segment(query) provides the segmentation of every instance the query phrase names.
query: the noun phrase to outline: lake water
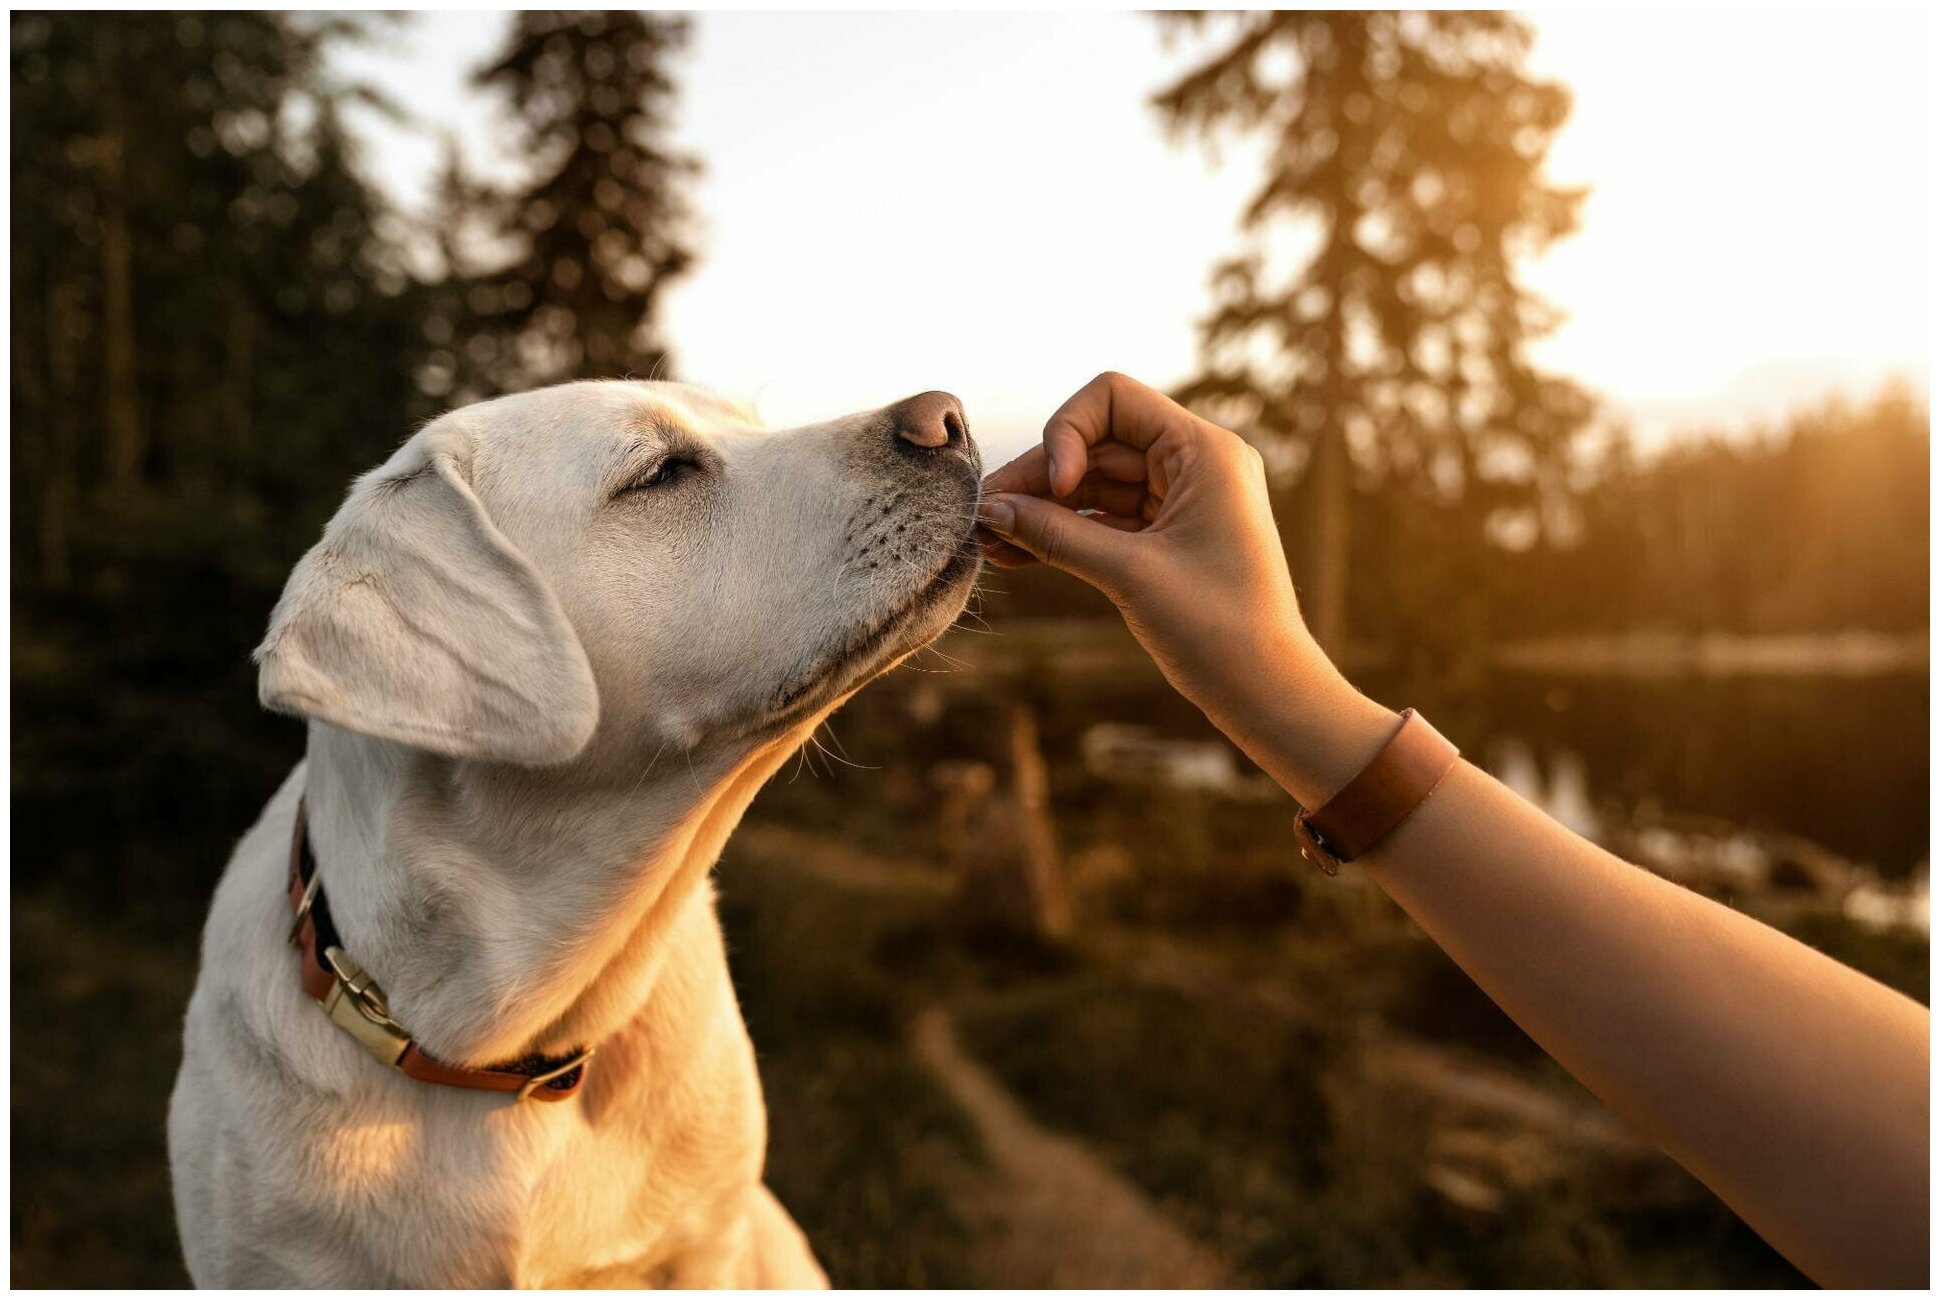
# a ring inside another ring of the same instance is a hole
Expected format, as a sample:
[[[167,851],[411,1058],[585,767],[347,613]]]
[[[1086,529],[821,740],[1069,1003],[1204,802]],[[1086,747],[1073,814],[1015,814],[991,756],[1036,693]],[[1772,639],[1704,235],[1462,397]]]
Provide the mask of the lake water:
[[[1714,818],[1754,831],[1800,837],[1875,869],[1888,879],[1905,878],[1926,862],[1929,854],[1929,688],[1925,675],[1862,677],[1789,676],[1667,680],[1506,675],[1492,682],[1481,715],[1461,718],[1472,751],[1506,780],[1535,769],[1568,800],[1635,816],[1668,813]]]
[[[1569,821],[1644,823],[1707,818],[1758,834],[1801,838],[1896,881],[1922,872],[1929,855],[1929,681],[1925,672],[1711,676],[1548,675],[1500,670],[1479,687],[1418,699],[1372,675],[1363,688],[1390,705],[1416,704],[1470,757]],[[1024,637],[953,637],[949,653],[966,661],[965,671],[926,678],[949,691],[985,692],[1025,680],[1043,712],[1046,753],[1055,764],[1080,760],[1085,732],[1099,723],[1135,724],[1158,736],[1203,742],[1215,735],[1194,708],[1175,696],[1120,630],[1055,628]]]

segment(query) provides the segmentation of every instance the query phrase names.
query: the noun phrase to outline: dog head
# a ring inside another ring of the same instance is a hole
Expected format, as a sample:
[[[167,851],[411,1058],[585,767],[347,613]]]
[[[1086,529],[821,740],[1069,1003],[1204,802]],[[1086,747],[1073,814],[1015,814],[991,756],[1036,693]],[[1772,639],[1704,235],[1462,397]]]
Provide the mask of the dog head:
[[[450,756],[529,765],[563,764],[595,748],[615,755],[779,735],[812,718],[949,626],[965,603],[979,562],[972,536],[980,465],[958,402],[931,392],[873,411],[789,431],[767,431],[747,409],[682,384],[605,381],[561,385],[466,407],[433,421],[355,485],[319,543],[296,565],[257,653],[264,705]]]

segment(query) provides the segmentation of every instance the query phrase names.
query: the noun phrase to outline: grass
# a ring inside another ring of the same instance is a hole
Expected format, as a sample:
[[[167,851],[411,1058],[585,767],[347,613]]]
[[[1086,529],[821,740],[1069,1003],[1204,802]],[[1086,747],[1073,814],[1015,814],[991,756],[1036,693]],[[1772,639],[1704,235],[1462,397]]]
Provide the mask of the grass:
[[[1540,1184],[1514,1188],[1494,1213],[1462,1212],[1429,1191],[1421,1177],[1448,1118],[1418,1094],[1366,1073],[1344,1020],[1299,1028],[1226,1003],[1097,971],[984,1003],[959,1015],[967,1045],[1049,1124],[1089,1141],[1152,1198],[1236,1265],[1240,1284],[1268,1287],[1798,1285],[1804,1280],[1683,1172],[1655,1158],[1638,1169],[1582,1160]]]
[[[134,927],[96,923],[70,904],[40,896],[14,899],[12,915],[12,1284],[17,1287],[179,1287],[188,1285],[174,1226],[165,1152],[165,1113],[180,1055],[180,1025],[195,972],[196,941],[170,944]]]
[[[1219,1029],[1206,1021],[1223,1013],[1171,990],[1137,988],[1096,971],[1047,986],[1029,988],[960,1010],[959,1024],[967,1051],[993,1068],[1044,1124],[1092,1141],[1163,1209],[1243,1268],[1239,1281],[1266,1284],[1251,1259],[1301,1216],[1301,1187],[1318,1173],[1313,1163],[1326,1144],[1329,1119],[1309,1066],[1315,1055],[1312,1035],[1265,1020]]]
[[[738,994],[757,1050],[769,1114],[768,1183],[801,1225],[834,1285],[841,1287],[961,1287],[975,1284],[970,1236],[952,1207],[954,1187],[977,1174],[981,1161],[966,1121],[908,1054],[905,1030],[922,988],[941,974],[934,898],[857,895],[789,869],[785,863],[753,861],[736,845],[721,873],[721,910]]]

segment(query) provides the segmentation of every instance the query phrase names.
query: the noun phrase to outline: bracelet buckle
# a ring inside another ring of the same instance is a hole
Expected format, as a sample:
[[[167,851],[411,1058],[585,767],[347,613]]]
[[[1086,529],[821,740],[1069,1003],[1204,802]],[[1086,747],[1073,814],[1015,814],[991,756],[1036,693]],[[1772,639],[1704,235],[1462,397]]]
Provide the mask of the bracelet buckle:
[[[1296,812],[1294,819],[1295,837],[1299,844],[1300,856],[1315,865],[1326,875],[1335,876],[1339,874],[1341,860],[1328,845],[1317,829],[1312,826],[1304,809]]]

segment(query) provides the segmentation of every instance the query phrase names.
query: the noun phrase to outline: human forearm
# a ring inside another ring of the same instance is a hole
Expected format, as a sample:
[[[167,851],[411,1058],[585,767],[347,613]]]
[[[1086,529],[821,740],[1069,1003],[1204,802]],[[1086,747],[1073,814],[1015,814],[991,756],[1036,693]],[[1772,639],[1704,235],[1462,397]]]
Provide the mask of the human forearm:
[[[1570,832],[1475,768],[1463,763],[1393,834],[1358,862],[1530,1036],[1616,1111],[1690,1169],[1787,1256],[1818,1281],[1850,1285],[1916,1285],[1927,1278],[1927,1010],[1755,921],[1621,861]],[[1322,802],[1376,752],[1398,725],[1395,715],[1333,683],[1302,706],[1281,706],[1317,680],[1312,665],[1262,677],[1252,708],[1220,710],[1237,721],[1233,736],[1306,807]]]
[[[1248,652],[1221,672],[1205,674],[1210,683],[1185,692],[1224,734],[1305,808],[1316,808],[1371,760],[1399,728],[1400,716],[1357,691],[1333,666],[1301,628],[1292,628],[1263,640],[1263,649]]]

